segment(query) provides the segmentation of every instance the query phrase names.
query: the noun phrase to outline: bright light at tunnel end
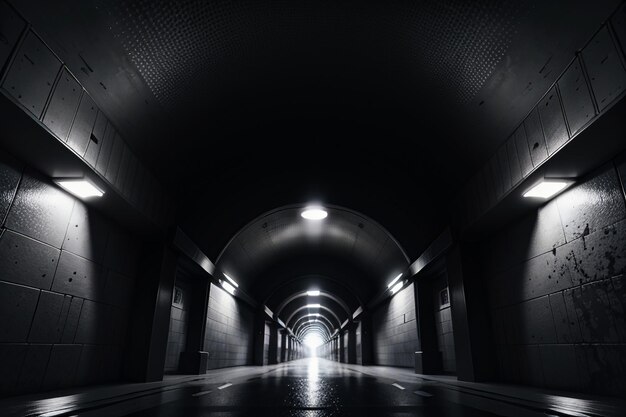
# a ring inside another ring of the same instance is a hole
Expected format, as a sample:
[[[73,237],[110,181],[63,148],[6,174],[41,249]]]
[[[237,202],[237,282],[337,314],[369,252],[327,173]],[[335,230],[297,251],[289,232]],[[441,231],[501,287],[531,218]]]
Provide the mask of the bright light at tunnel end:
[[[318,290],[310,290],[308,291],[307,292],[307,296],[318,296],[320,295],[320,291]]]
[[[309,304],[304,307],[308,308],[319,308],[322,306],[319,304]]]
[[[301,216],[305,219],[310,220],[321,220],[325,219],[328,215],[327,211],[324,209],[320,207],[309,207],[307,208],[301,212]]]

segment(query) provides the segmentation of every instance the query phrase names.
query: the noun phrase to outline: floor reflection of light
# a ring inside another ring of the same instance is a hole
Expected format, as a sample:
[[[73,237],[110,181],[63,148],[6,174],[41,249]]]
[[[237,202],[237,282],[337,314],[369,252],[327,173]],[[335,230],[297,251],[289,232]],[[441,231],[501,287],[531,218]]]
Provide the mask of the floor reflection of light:
[[[319,404],[320,400],[320,394],[319,371],[319,363],[317,357],[313,357],[308,360],[307,377],[307,392],[308,406],[315,406]]]

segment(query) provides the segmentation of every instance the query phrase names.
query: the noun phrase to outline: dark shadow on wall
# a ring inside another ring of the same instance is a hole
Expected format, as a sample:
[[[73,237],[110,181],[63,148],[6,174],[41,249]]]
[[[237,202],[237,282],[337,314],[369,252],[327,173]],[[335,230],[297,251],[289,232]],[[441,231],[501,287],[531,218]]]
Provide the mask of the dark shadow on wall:
[[[483,246],[484,270],[498,359],[499,376],[503,381],[543,387],[621,396],[626,390],[626,327],[624,319],[626,304],[626,205],[624,198],[623,184],[626,165],[622,157],[602,167],[528,216],[506,227],[503,232],[485,241]]]
[[[3,219],[0,243],[0,395],[12,395],[119,380],[127,337],[126,333],[134,287],[136,243],[128,233],[97,213],[87,205],[61,190],[49,180],[5,154],[0,152],[0,215]]]

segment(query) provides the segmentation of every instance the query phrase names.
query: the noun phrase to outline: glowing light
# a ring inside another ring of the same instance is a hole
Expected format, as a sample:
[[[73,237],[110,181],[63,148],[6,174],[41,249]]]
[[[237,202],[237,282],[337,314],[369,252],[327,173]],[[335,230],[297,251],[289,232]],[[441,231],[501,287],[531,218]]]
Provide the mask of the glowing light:
[[[301,214],[301,215],[304,219],[311,220],[321,220],[325,219],[328,215],[327,211],[322,208],[318,207],[312,207],[304,210]]]
[[[306,308],[319,308],[322,306],[319,304],[309,304],[304,307]]]
[[[402,277],[403,273],[401,273],[395,277],[388,285],[387,287],[390,288]]]
[[[234,287],[238,288],[239,286],[237,282],[232,278],[228,275],[224,273],[223,274]]]
[[[84,179],[57,179],[59,180],[54,180],[56,184],[72,194],[80,198],[101,197],[105,193],[89,181]]]
[[[403,287],[403,282],[399,282],[391,289],[391,293],[394,294]]]
[[[228,282],[221,280],[220,279],[220,283],[223,288],[229,293],[232,295],[234,295],[235,291],[235,287],[234,287]]]
[[[571,182],[560,180],[544,180],[539,183],[523,194],[524,197],[529,198],[538,198],[547,199],[555,195],[567,187]]]
[[[308,292],[307,290],[307,295],[310,296],[318,296],[320,295],[320,291],[318,290],[309,290]]]
[[[303,343],[308,347],[314,350],[323,344],[323,341],[321,337],[318,333],[314,332],[308,332],[304,338]]]

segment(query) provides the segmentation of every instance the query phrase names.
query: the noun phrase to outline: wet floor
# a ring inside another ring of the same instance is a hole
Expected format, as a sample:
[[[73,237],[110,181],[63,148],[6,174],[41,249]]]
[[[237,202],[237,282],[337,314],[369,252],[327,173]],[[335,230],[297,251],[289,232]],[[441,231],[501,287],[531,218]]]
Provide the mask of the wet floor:
[[[186,388],[180,395],[180,399],[159,406],[128,414],[133,417],[166,416],[269,416],[327,417],[343,416],[483,416],[492,414],[437,399],[437,387],[424,388],[424,384],[417,382],[412,384],[392,382],[386,378],[377,378],[325,360],[310,359],[283,365],[270,372],[235,383],[200,385]]]
[[[52,417],[71,416],[110,417],[119,416],[150,417],[183,416],[187,417],[284,416],[320,417],[345,416],[544,416],[624,415],[625,402],[612,403],[606,399],[592,400],[533,391],[527,388],[487,384],[461,383],[452,378],[418,376],[409,369],[347,365],[316,358],[310,358],[277,365],[261,367],[238,367],[212,371],[202,376],[170,377],[162,382],[143,384],[122,384],[90,388],[70,393],[43,394],[38,397],[9,399],[0,403],[0,416],[31,416]]]

